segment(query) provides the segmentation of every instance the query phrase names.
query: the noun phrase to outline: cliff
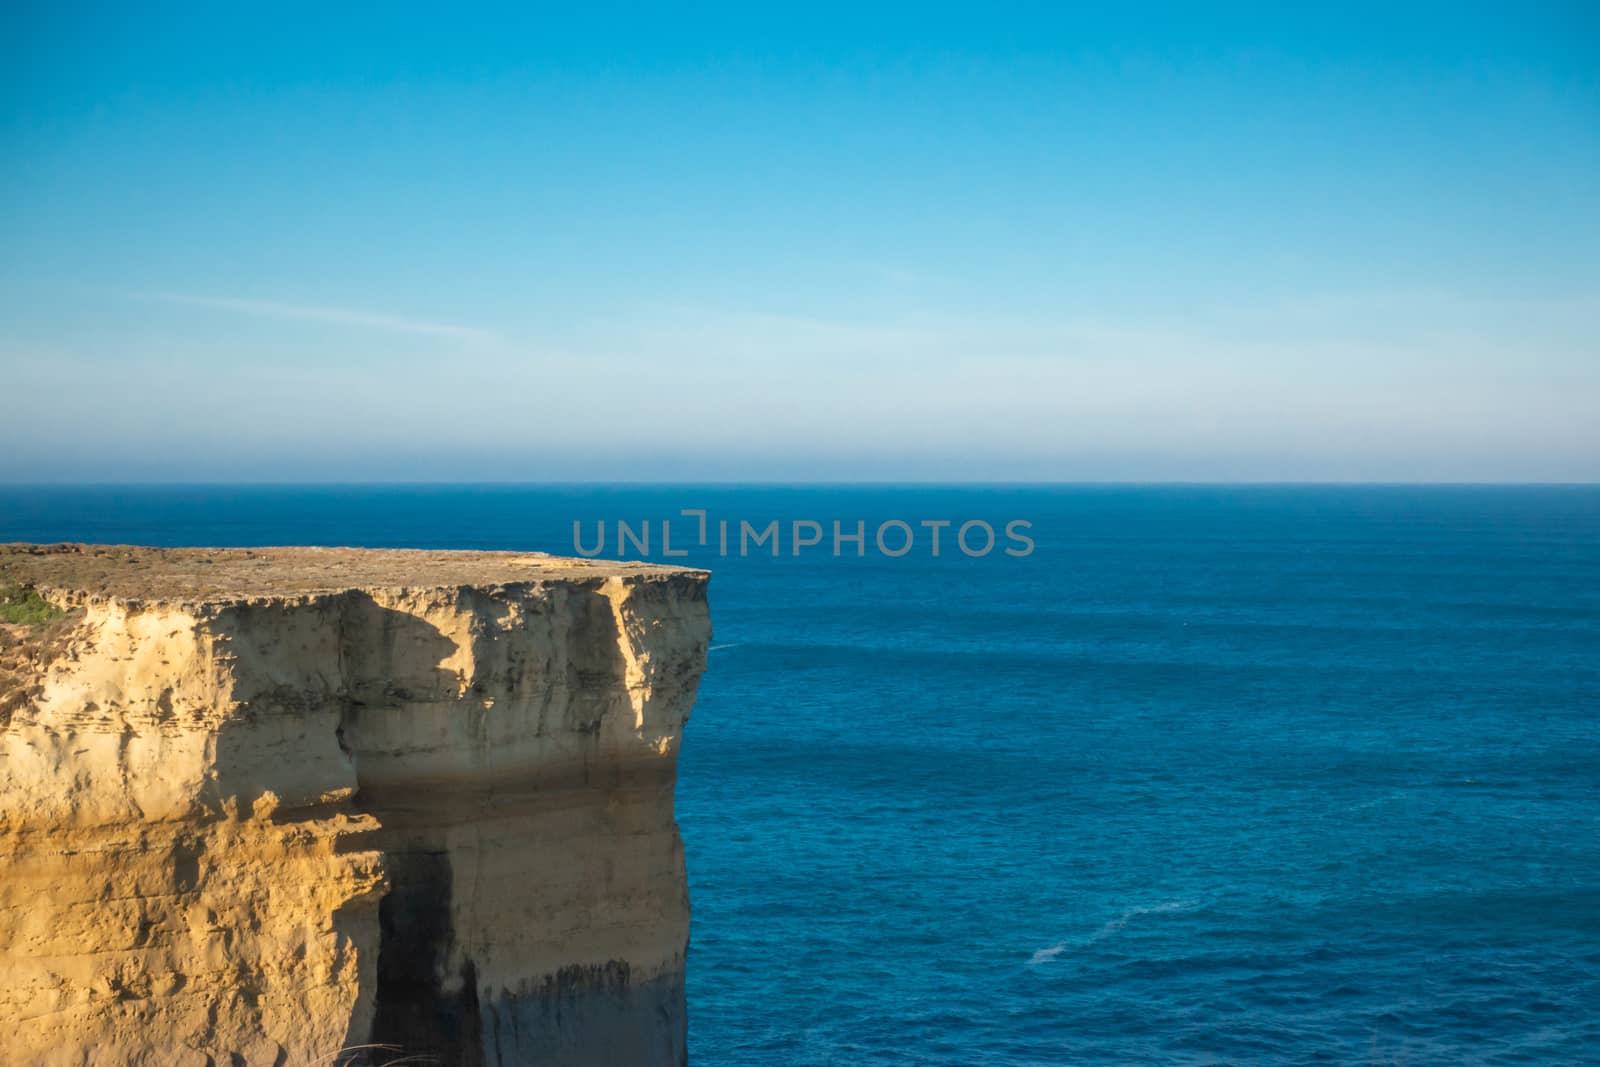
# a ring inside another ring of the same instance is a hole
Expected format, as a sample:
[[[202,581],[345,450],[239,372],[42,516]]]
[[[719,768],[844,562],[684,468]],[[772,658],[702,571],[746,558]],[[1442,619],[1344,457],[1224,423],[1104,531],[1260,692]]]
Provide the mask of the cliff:
[[[0,631],[0,1018],[0,1062],[18,1065],[331,1065],[423,1054],[444,1065],[685,1063],[684,969],[689,915],[682,847],[672,812],[676,753],[703,668],[709,633],[705,573],[661,566],[561,559],[537,554],[326,549],[195,550],[0,545],[0,587],[30,586],[62,616]]]

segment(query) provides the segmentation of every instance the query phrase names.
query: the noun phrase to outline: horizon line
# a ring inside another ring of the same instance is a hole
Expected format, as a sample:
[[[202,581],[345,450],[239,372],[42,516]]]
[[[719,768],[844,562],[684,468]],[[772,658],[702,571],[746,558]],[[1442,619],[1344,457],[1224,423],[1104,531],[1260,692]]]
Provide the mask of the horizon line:
[[[33,489],[192,489],[215,488],[250,489],[367,488],[763,488],[984,488],[999,487],[1022,488],[1399,488],[1600,488],[1600,480],[1363,480],[1355,479],[1111,480],[970,479],[768,480],[722,479],[649,480],[596,479],[548,480],[445,480],[349,479],[345,480],[142,480],[108,481],[68,480],[23,482],[0,481],[0,490]]]

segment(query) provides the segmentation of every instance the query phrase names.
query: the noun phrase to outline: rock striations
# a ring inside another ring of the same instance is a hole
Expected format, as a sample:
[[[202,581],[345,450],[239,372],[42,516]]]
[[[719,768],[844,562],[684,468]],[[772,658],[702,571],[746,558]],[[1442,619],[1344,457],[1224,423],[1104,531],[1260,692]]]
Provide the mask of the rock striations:
[[[236,550],[0,545],[0,586],[29,587],[65,615],[0,631],[0,1018],[0,1062],[9,1065],[332,1065],[399,1060],[456,1065],[685,1063],[684,969],[689,915],[683,855],[672,804],[677,749],[703,667],[710,632],[704,571],[525,554],[296,548]]]

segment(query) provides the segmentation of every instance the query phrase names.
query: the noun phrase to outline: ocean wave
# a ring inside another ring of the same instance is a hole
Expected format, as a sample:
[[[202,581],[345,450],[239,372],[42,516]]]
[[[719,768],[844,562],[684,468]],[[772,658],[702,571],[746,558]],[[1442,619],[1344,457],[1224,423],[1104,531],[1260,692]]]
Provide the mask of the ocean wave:
[[[1028,966],[1035,966],[1052,961],[1070,948],[1087,946],[1114,936],[1136,918],[1146,915],[1188,910],[1198,905],[1199,901],[1195,899],[1186,899],[1127,909],[1115,918],[1108,921],[1095,931],[1085,937],[1071,941],[1066,941],[1035,951],[1028,961]]]

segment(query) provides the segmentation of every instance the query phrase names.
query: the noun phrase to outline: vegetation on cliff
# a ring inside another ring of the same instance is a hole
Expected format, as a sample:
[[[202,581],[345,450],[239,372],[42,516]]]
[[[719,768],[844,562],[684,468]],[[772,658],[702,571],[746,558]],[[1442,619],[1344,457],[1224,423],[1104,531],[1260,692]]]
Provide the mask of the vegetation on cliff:
[[[7,726],[14,710],[36,693],[42,669],[62,648],[75,620],[76,612],[69,612],[43,598],[32,587],[21,585],[0,585],[0,730]]]
[[[21,585],[0,586],[0,623],[30,627],[42,625],[63,618],[67,612],[43,598],[32,588]]]

